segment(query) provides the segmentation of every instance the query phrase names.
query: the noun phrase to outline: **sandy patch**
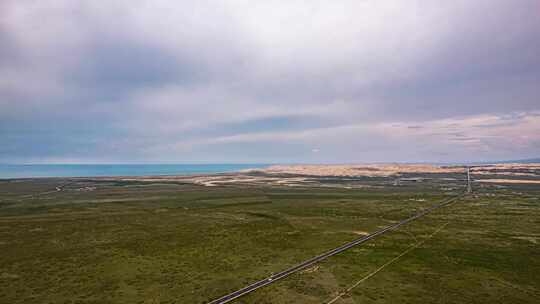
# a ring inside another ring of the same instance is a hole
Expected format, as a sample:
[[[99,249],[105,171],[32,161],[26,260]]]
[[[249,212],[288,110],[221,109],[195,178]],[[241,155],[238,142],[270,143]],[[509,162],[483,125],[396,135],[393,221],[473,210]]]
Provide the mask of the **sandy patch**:
[[[494,183],[505,183],[524,184],[540,184],[540,180],[531,180],[513,179],[478,179],[480,180],[475,180],[475,182]]]
[[[513,237],[514,239],[525,240],[535,244],[538,244],[538,237],[525,236],[522,236],[518,237]]]
[[[310,273],[317,272],[320,268],[320,266],[313,266],[315,267],[311,267],[300,272],[303,273]]]
[[[464,173],[465,169],[462,167],[447,167],[430,165],[406,164],[366,164],[362,165],[274,165],[260,171],[267,173],[282,174],[311,175],[312,176],[387,176],[396,175],[402,173]]]

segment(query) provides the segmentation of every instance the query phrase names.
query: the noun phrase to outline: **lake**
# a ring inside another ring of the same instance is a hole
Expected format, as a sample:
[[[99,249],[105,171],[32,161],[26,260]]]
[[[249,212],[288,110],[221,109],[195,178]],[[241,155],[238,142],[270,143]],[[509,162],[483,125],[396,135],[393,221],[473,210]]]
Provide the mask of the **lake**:
[[[253,168],[263,168],[269,166],[265,164],[0,164],[0,178],[20,178],[43,177],[86,177],[109,176],[136,176],[159,175],[184,175],[205,174],[231,172]]]

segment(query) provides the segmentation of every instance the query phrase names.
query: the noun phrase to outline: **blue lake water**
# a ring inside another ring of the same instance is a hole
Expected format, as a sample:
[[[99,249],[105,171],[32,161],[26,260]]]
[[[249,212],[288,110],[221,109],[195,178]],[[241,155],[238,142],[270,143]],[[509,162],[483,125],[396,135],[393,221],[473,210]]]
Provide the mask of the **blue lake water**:
[[[160,175],[184,175],[203,174],[233,172],[245,169],[256,168],[263,168],[269,166],[264,164],[27,164],[23,165],[17,164],[0,164],[0,178],[19,178],[42,177],[86,177],[109,176],[137,176]]]

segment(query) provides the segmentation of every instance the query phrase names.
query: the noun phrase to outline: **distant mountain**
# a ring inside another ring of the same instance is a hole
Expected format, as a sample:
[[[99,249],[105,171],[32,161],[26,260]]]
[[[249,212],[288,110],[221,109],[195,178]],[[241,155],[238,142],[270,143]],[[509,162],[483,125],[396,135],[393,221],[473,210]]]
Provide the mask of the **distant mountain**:
[[[461,166],[476,165],[500,164],[511,163],[525,164],[534,163],[540,163],[540,158],[530,158],[532,159],[510,160],[503,160],[485,161],[481,161],[459,162],[439,162],[433,163],[434,165],[445,166],[450,166],[457,165]]]
[[[523,164],[532,163],[540,163],[540,158],[534,158],[530,159],[512,160],[497,161],[493,161],[477,162],[473,162],[470,164],[494,164],[513,163],[519,163]]]

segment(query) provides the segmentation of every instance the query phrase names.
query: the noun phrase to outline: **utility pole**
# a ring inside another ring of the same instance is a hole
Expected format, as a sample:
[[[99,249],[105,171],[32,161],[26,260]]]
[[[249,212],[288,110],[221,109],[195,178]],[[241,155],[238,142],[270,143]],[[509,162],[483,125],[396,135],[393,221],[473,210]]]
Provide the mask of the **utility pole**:
[[[467,166],[467,193],[471,193],[472,191],[471,178],[470,171],[470,167]]]

